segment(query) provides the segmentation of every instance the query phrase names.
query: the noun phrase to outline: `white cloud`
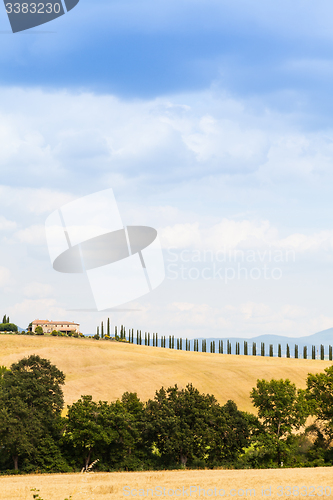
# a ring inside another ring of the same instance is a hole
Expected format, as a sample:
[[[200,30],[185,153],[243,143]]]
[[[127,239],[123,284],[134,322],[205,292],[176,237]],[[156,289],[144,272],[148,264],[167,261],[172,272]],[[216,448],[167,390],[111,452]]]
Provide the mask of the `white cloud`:
[[[23,291],[24,295],[29,298],[45,298],[52,294],[54,290],[52,286],[48,284],[36,282],[32,282],[24,286]]]
[[[171,248],[180,249],[187,248],[203,250],[222,251],[226,251],[230,249],[253,249],[267,247],[274,249],[293,250],[299,252],[314,252],[320,250],[324,250],[330,253],[333,249],[333,230],[320,231],[312,234],[307,234],[295,233],[283,238],[279,238],[279,233],[277,228],[271,225],[269,221],[261,221],[245,220],[239,221],[227,219],[223,219],[221,222],[210,227],[200,226],[197,224],[177,224],[159,229],[159,233],[164,248]]]
[[[16,229],[17,225],[15,221],[11,221],[7,219],[2,215],[0,215],[0,231],[4,231]]]
[[[172,302],[165,307],[147,306],[135,315],[139,324],[150,325],[154,329],[157,324],[167,325],[167,330],[173,335],[184,338],[209,337],[233,337],[240,336],[246,338],[267,334],[274,334],[299,337],[309,335],[333,326],[333,315],[330,316],[318,313],[315,308],[307,308],[292,304],[283,304],[277,307],[260,302],[248,301],[237,305],[226,304],[221,307],[215,307],[207,303],[181,302]],[[123,320],[130,324],[130,313],[123,315]]]
[[[37,215],[44,214],[56,209],[73,199],[73,195],[67,192],[60,191],[41,187],[30,188],[15,186],[0,185],[0,191],[1,205],[4,207],[8,207],[25,213],[29,213]],[[1,227],[1,219],[0,217],[0,229]]]
[[[14,235],[21,243],[25,243],[33,245],[46,245],[45,226],[41,225],[34,225],[18,231]]]
[[[8,268],[1,266],[0,267],[0,286],[3,287],[10,284],[12,280],[11,276],[11,272]]]
[[[19,325],[22,328],[26,328],[28,323],[36,319],[67,319],[68,313],[62,308],[58,306],[56,300],[47,298],[41,299],[25,299],[20,302],[18,302],[7,308],[9,312],[9,316],[14,319],[15,317],[15,323]]]
[[[233,99],[213,89],[202,93],[173,96],[147,101],[125,101],[113,96],[63,92],[45,92],[38,90],[2,89],[0,100],[0,167],[16,185],[18,179],[32,189],[42,184],[44,190],[39,200],[53,206],[56,190],[65,185],[67,192],[89,187],[89,181],[100,185],[106,181],[117,181],[122,188],[122,178],[127,179],[127,187],[134,179],[140,179],[140,187],[165,180],[173,184],[184,181],[207,178],[214,184],[219,176],[256,174],[252,181],[257,186],[277,180],[318,178],[318,174],[330,177],[333,157],[332,131],[302,132],[295,123],[295,117],[275,113],[270,110],[260,112],[253,109],[250,103]],[[28,205],[38,212],[38,201],[34,204],[26,192]]]

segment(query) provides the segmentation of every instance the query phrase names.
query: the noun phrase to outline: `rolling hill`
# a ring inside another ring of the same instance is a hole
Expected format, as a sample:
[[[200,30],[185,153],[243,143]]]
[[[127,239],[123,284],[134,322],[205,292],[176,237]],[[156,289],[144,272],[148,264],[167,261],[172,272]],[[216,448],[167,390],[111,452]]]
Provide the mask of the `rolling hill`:
[[[255,385],[258,378],[288,378],[298,386],[304,388],[307,374],[320,372],[333,363],[329,361],[228,355],[180,351],[153,347],[139,346],[127,343],[58,337],[0,335],[0,365],[9,366],[23,357],[34,354],[47,358],[65,373],[66,379],[64,390],[66,404],[70,404],[84,394],[91,394],[95,400],[116,400],[126,391],[137,392],[142,401],[153,397],[156,390],[162,386],[167,387],[177,383],[180,388],[191,382],[201,392],[214,394],[218,401],[223,404],[229,399],[233,399],[241,410],[254,411],[248,394]]]

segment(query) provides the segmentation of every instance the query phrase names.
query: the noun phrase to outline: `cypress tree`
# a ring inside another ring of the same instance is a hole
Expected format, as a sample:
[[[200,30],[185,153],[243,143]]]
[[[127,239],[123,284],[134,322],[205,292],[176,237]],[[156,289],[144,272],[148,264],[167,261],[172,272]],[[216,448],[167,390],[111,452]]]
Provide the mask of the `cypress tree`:
[[[256,356],[256,344],[257,343],[253,342],[252,347],[252,355],[255,356]]]
[[[150,334],[148,331],[148,346],[150,346]]]
[[[287,343],[286,350],[286,357],[289,358],[290,358],[290,349],[288,344]]]
[[[315,360],[316,358],[315,346],[313,344],[312,346],[312,359]]]
[[[172,349],[174,349],[174,334],[172,337]]]
[[[295,350],[294,355],[295,359],[298,359],[298,346],[299,345],[295,344]]]
[[[180,350],[182,350],[182,338],[180,338],[179,341]]]
[[[97,331],[96,333],[99,337],[99,326],[97,326]]]
[[[140,345],[142,345],[142,333],[140,329],[139,339],[140,337]]]
[[[238,355],[240,354],[240,346],[238,342],[236,342],[235,349],[235,354]]]
[[[116,341],[118,337],[117,330],[117,326],[115,326],[115,335]]]
[[[280,359],[282,355],[281,344],[278,344],[278,357],[280,357]]]
[[[333,346],[329,345],[329,360],[332,361],[332,347]]]
[[[261,342],[261,356],[265,356],[265,346],[264,342]]]
[[[247,341],[244,341],[244,355],[248,355],[248,345]]]
[[[303,359],[307,359],[307,346],[304,346],[303,349]]]
[[[107,335],[110,336],[110,318],[108,318],[107,323]]]
[[[104,336],[104,329],[103,320],[101,323],[101,337],[103,340]]]
[[[273,344],[270,344],[269,347],[269,356],[272,357],[273,357]]]
[[[322,344],[320,347],[321,356],[321,360],[324,360],[324,347]]]

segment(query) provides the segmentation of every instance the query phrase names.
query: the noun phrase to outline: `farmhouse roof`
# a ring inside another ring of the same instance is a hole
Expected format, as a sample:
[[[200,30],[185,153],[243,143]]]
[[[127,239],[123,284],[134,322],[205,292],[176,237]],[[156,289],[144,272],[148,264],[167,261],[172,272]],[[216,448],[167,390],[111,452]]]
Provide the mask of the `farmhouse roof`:
[[[41,320],[37,319],[32,322],[33,325],[37,325],[41,324],[46,325],[44,324],[61,325],[65,324],[70,325],[75,325],[79,326],[79,324],[77,323],[64,320],[65,321],[57,321]]]

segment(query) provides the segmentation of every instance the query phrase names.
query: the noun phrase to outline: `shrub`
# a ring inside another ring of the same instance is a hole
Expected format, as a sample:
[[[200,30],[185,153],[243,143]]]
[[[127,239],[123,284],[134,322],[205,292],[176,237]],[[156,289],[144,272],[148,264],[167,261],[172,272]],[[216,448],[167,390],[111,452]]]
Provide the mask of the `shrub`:
[[[78,332],[74,332],[74,334],[73,334],[75,338],[78,338],[79,336]]]
[[[0,331],[11,332],[17,332],[18,330],[18,326],[12,323],[0,323]]]
[[[95,334],[93,337],[94,339],[99,340],[100,338],[99,334]]]
[[[38,335],[44,335],[44,332],[42,327],[41,326],[37,326],[35,329],[35,334]]]
[[[58,336],[58,332],[55,330],[54,329],[51,333],[52,336]]]
[[[70,337],[72,337],[73,333],[73,332],[70,331],[66,334]]]

